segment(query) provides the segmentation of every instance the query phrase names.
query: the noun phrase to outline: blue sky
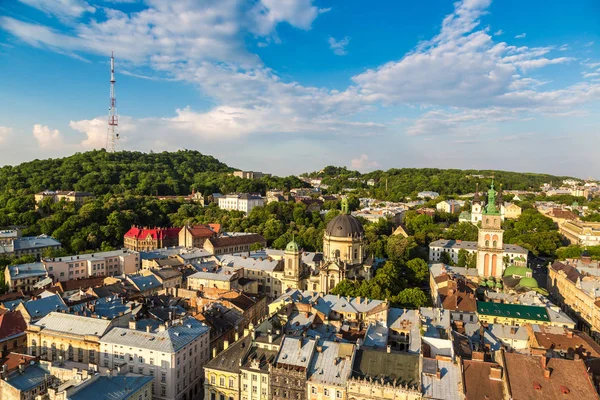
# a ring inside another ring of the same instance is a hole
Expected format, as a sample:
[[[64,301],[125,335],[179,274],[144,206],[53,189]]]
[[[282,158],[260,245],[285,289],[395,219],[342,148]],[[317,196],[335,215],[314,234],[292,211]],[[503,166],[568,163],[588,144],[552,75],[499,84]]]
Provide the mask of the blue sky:
[[[427,167],[501,169],[600,177],[600,168],[595,149],[599,146],[600,50],[600,3],[593,0],[563,1],[470,0],[382,1],[368,7],[364,1],[298,0],[140,0],[22,0],[0,3],[0,73],[4,78],[0,98],[0,165],[69,154],[105,146],[110,51],[115,50],[122,149],[147,151],[198,149],[236,167],[285,174],[315,170],[329,164],[344,165],[364,171],[397,167]]]

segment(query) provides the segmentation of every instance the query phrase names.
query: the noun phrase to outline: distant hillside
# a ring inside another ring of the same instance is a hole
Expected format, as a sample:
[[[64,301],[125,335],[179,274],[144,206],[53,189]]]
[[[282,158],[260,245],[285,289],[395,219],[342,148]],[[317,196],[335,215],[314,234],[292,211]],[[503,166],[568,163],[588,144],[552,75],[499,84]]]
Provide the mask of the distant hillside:
[[[419,191],[430,190],[445,195],[473,193],[478,182],[480,190],[486,189],[490,185],[492,175],[497,188],[501,186],[507,190],[525,190],[538,191],[542,183],[550,183],[559,184],[565,179],[575,179],[570,177],[544,174],[483,170],[436,169],[432,168],[413,168],[391,169],[387,171],[375,171],[364,174],[341,167],[329,166],[320,171],[306,174],[306,176],[323,178],[323,183],[330,185],[330,191],[337,192],[344,188],[366,189],[372,196],[385,200],[398,201],[407,196],[414,197]],[[370,179],[375,179],[375,187],[370,187],[365,183]]]
[[[288,188],[294,185],[303,185],[297,178],[265,178],[253,181],[240,179],[229,175],[234,169],[213,157],[189,150],[173,152],[151,153],[131,152],[125,151],[114,153],[108,153],[102,149],[78,154],[63,158],[30,161],[16,166],[7,166],[0,168],[0,192],[15,191],[35,193],[46,189],[88,191],[98,195],[109,193],[144,195],[188,195],[192,188],[204,194],[216,192],[224,193],[238,191],[264,192],[268,188],[275,187]]]

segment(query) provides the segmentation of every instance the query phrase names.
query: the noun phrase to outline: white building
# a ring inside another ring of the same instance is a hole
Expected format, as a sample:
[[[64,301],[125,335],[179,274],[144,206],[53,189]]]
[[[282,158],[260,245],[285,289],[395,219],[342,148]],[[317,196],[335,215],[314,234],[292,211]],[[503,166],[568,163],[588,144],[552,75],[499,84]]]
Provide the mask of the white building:
[[[458,263],[458,252],[462,249],[466,250],[469,254],[477,253],[478,249],[478,242],[474,241],[449,240],[441,239],[430,243],[429,248],[429,260],[431,263],[440,262],[442,253],[448,253],[449,257],[454,263]],[[527,260],[528,256],[528,251],[520,246],[503,243],[503,256],[509,255],[511,263],[513,262],[515,258],[521,257]]]
[[[138,271],[140,264],[140,256],[138,252],[126,249],[112,251],[53,258],[42,260],[50,276],[55,280],[63,282],[69,280],[99,275],[109,276],[113,276],[125,274],[133,274]]]
[[[436,209],[441,212],[450,213],[459,213],[466,202],[462,201],[449,199],[451,200],[445,200],[440,202],[436,204]]]
[[[219,208],[227,210],[233,210],[242,211],[248,214],[254,207],[261,206],[261,208],[264,204],[264,199],[259,196],[248,194],[230,194],[218,199]]]
[[[101,339],[100,358],[102,367],[113,368],[117,367],[128,368],[129,372],[154,377],[153,399],[186,400],[199,399],[202,395],[202,388],[203,366],[209,359],[210,347],[209,332],[211,328],[190,316],[181,320],[169,322],[159,327],[157,331],[152,331],[149,324],[145,330],[114,328]]]
[[[423,198],[421,199],[427,198],[434,199],[438,197],[439,197],[439,193],[431,191],[422,191],[417,194],[418,199],[419,198]]]

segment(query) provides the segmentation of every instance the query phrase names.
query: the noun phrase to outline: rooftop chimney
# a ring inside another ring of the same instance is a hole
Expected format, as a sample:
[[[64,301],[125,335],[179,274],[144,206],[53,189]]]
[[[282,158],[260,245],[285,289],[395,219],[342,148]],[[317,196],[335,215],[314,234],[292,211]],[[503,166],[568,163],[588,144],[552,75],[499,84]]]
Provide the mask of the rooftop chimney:
[[[148,325],[146,327],[146,332],[149,333],[151,332],[151,327],[152,326]]]
[[[573,331],[569,330],[566,334],[567,338],[573,338]]]
[[[550,379],[550,369],[546,368],[543,370],[544,378],[546,379]]]
[[[490,380],[502,380],[503,371],[501,366],[497,365],[494,365],[490,367],[490,374],[489,376]]]

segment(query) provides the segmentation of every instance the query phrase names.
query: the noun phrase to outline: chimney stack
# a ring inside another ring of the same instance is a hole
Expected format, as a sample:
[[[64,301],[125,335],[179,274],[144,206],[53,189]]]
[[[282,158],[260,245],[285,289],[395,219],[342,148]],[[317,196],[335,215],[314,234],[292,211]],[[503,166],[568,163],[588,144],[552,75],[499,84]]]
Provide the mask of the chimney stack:
[[[494,365],[490,367],[490,374],[489,376],[490,380],[498,380],[498,381],[502,380],[503,371],[501,366],[497,365]]]

